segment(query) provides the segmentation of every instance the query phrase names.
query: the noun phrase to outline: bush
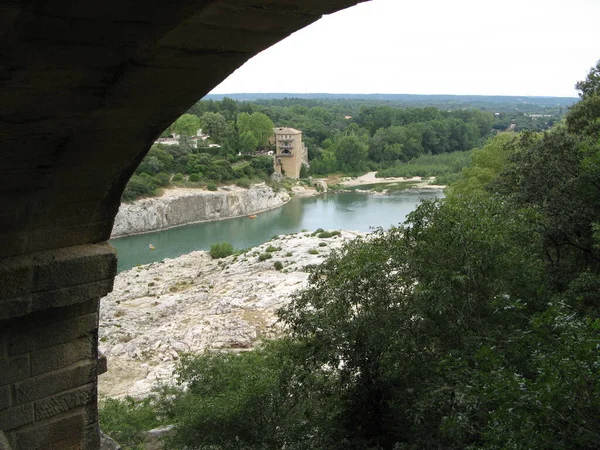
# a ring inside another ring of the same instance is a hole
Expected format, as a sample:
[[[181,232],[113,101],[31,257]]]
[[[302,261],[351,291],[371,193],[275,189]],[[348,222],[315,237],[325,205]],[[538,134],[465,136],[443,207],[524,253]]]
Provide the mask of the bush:
[[[341,232],[336,230],[334,231],[325,231],[318,233],[317,237],[320,238],[328,238],[341,235]]]
[[[269,176],[274,173],[274,161],[272,157],[268,156],[260,156],[253,158],[250,162],[250,166],[257,171],[264,173]]]
[[[280,248],[269,245],[265,250],[265,252],[270,253],[275,252],[280,250]]]
[[[233,247],[230,243],[226,242],[220,242],[212,245],[209,252],[210,256],[214,259],[218,259],[226,257],[232,255],[235,251]]]
[[[146,432],[163,424],[156,418],[159,412],[154,400],[152,397],[141,400],[136,400],[129,396],[122,400],[108,398],[100,402],[99,409],[99,420],[101,429],[125,447],[134,449],[141,448],[146,439]]]
[[[283,267],[283,265],[281,261],[275,261],[273,265],[275,269],[276,270],[281,271]]]
[[[241,178],[235,182],[236,185],[243,188],[249,188],[252,184],[251,180],[247,178]]]
[[[308,177],[309,175],[309,168],[306,164],[302,164],[300,169],[299,178],[303,179]]]
[[[178,173],[174,175],[172,179],[173,182],[180,182],[184,180],[183,174],[179,173]]]
[[[320,242],[319,245],[319,247],[326,247],[327,245],[328,244],[324,242]]]
[[[307,253],[314,255],[314,254],[318,254],[319,253],[317,249],[311,249],[307,251],[309,252]]]
[[[272,258],[272,254],[270,253],[263,253],[259,255],[258,260],[261,262]]]
[[[200,175],[196,173],[191,173],[193,174],[190,174],[188,179],[189,179],[190,182],[199,182],[200,180]]]
[[[161,172],[154,176],[154,178],[160,186],[168,186],[170,183],[170,178],[169,174],[162,172]]]
[[[211,183],[207,184],[207,189],[210,191],[217,191],[218,189],[217,185],[214,183]]]
[[[154,190],[159,186],[159,182],[153,177],[145,173],[141,175],[133,175],[129,181],[122,195],[122,201],[132,201],[141,197],[156,195]]]

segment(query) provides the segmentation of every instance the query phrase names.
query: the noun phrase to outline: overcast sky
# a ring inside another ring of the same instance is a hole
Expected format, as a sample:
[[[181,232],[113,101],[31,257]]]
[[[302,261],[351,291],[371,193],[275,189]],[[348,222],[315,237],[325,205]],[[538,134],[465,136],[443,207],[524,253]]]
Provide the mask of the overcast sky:
[[[600,0],[372,0],[321,19],[254,57],[213,90],[212,93],[277,92],[310,93],[378,93],[576,96],[574,83],[583,78],[600,57]]]

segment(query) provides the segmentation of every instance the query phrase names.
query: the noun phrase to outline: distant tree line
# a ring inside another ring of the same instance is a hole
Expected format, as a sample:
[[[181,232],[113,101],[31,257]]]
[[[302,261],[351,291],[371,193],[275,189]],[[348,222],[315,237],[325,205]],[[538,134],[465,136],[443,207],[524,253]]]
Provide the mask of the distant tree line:
[[[435,107],[405,107],[387,102],[348,100],[315,100],[288,99],[237,102],[227,97],[219,101],[202,99],[163,132],[162,137],[179,136],[179,144],[170,146],[155,145],[145,158],[124,192],[123,199],[127,201],[156,193],[159,188],[175,183],[195,183],[199,185],[226,183],[241,179],[240,184],[248,184],[248,179],[268,177],[272,172],[265,160],[250,164],[252,158],[263,155],[269,150],[269,138],[273,135],[273,126],[290,126],[301,130],[309,153],[310,169],[301,171],[303,176],[324,175],[337,172],[357,174],[370,170],[382,170],[389,174],[406,172],[404,165],[425,156],[465,151],[481,146],[493,133],[508,129],[515,131],[527,129],[539,130],[551,127],[563,109],[550,109],[544,105],[532,110],[546,114],[555,112],[558,116],[533,118],[511,108],[499,113],[464,107],[446,111]],[[197,138],[198,129],[209,138],[205,139]]]

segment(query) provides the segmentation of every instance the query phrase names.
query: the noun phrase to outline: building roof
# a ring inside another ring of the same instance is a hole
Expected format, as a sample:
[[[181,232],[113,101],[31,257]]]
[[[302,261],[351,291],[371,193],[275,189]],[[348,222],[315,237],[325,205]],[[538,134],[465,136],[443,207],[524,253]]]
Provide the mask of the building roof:
[[[277,134],[300,134],[303,132],[302,131],[289,127],[278,127],[274,128],[274,133]]]

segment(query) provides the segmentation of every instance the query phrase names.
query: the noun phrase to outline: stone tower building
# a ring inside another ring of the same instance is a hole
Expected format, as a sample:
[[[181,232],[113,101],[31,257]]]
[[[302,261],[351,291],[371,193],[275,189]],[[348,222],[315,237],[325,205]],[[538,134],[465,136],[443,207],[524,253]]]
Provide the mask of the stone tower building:
[[[307,149],[302,141],[302,131],[288,127],[279,127],[274,129],[276,150],[275,157],[275,172],[282,174],[290,178],[298,179],[300,176],[300,172],[302,164],[308,165],[308,153]]]

